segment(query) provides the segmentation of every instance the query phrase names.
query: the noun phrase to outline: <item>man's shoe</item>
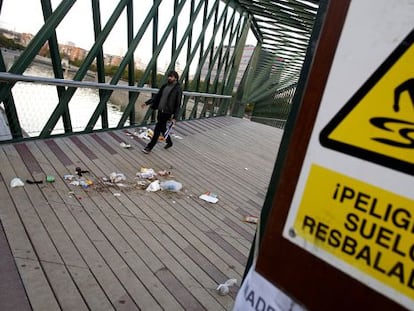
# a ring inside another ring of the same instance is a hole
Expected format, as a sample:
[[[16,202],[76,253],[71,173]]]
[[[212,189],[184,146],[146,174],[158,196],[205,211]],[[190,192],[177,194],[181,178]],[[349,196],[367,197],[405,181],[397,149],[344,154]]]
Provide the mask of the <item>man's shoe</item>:
[[[164,149],[166,149],[171,148],[173,144],[171,143],[167,143],[164,147]]]
[[[143,153],[148,154],[151,152],[151,149],[147,147],[145,147],[142,151]]]

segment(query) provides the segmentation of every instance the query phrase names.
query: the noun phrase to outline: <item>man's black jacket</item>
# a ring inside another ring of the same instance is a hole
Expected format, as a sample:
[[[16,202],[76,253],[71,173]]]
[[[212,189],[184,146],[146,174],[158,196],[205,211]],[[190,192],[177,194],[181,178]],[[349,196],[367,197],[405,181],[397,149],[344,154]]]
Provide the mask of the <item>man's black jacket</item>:
[[[167,102],[163,112],[172,114],[172,118],[177,118],[179,114],[181,105],[182,95],[182,90],[180,84],[176,82],[173,88],[170,92],[168,96]],[[151,105],[150,108],[155,110],[159,109],[158,108],[162,93],[167,85],[168,84],[164,84],[160,89],[158,93],[152,98],[146,101],[146,105]]]

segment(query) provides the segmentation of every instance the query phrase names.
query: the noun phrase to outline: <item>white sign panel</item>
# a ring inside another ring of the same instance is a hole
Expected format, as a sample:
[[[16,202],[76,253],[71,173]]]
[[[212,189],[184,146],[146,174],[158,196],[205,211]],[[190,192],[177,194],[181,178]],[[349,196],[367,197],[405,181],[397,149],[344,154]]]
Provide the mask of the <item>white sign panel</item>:
[[[285,238],[366,285],[407,308],[414,310],[414,0],[355,0],[351,2],[327,82],[283,233]]]
[[[238,293],[233,310],[234,311],[306,311],[301,306],[296,303],[289,297],[258,273],[255,270],[254,266],[252,266],[249,271]]]

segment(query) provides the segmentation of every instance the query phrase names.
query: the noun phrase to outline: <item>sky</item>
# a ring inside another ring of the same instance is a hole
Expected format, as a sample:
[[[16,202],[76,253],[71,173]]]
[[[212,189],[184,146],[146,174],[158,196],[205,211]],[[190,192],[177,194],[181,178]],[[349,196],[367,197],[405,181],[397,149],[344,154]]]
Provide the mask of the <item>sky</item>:
[[[93,23],[92,15],[91,0],[77,0],[56,30],[59,43],[65,44],[72,41],[77,46],[89,50],[94,42]],[[3,0],[0,16],[0,27],[6,28],[18,32],[25,32],[34,34],[40,29],[44,22],[42,12],[40,0]],[[127,51],[126,24],[127,26],[125,9],[104,45],[104,54],[122,55]],[[134,2],[134,34],[138,29],[152,5],[154,0],[139,0]],[[148,63],[152,54],[152,45],[151,41],[152,31],[149,29],[137,49],[135,55],[135,59],[138,59],[144,63]],[[163,0],[159,10],[159,38],[161,37],[173,13],[172,9],[174,0]],[[119,1],[115,0],[99,0],[102,18],[101,23],[103,27]],[[158,66],[165,66],[169,61],[171,52],[166,48],[158,58]],[[179,32],[184,32],[189,20],[189,14],[182,14],[181,12],[178,23]],[[196,21],[193,30],[195,34],[197,29],[201,29],[201,18]],[[62,0],[51,0],[53,11],[60,4]],[[247,43],[256,44],[254,37],[250,36]],[[184,53],[179,58],[184,64],[185,58]],[[189,5],[185,5],[184,10],[189,10]],[[211,28],[207,32],[211,32]],[[179,34],[178,40],[181,38]]]
[[[91,0],[77,0],[56,30],[59,42],[64,44],[68,42],[72,42],[82,48],[89,50],[93,43],[94,39],[92,17]],[[3,5],[0,14],[0,26],[12,30],[19,32],[26,32],[34,34],[40,29],[44,22],[42,12],[40,0],[3,0]],[[123,12],[115,27],[107,40],[109,43],[104,45],[104,51],[109,54],[121,55],[126,51],[126,14]],[[111,0],[101,0],[100,5],[102,17],[101,24],[104,25],[111,12],[118,2]],[[149,7],[153,1],[140,1],[140,10],[147,12]],[[61,0],[51,0],[53,11],[60,4]],[[125,34],[124,38],[118,34]]]

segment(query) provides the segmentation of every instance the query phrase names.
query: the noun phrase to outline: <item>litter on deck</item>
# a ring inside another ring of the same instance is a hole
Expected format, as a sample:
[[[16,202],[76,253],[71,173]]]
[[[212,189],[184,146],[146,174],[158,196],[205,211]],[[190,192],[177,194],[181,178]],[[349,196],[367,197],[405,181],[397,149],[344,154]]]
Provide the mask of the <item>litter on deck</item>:
[[[209,192],[207,192],[199,196],[199,198],[210,203],[217,203],[218,201],[217,194]]]

